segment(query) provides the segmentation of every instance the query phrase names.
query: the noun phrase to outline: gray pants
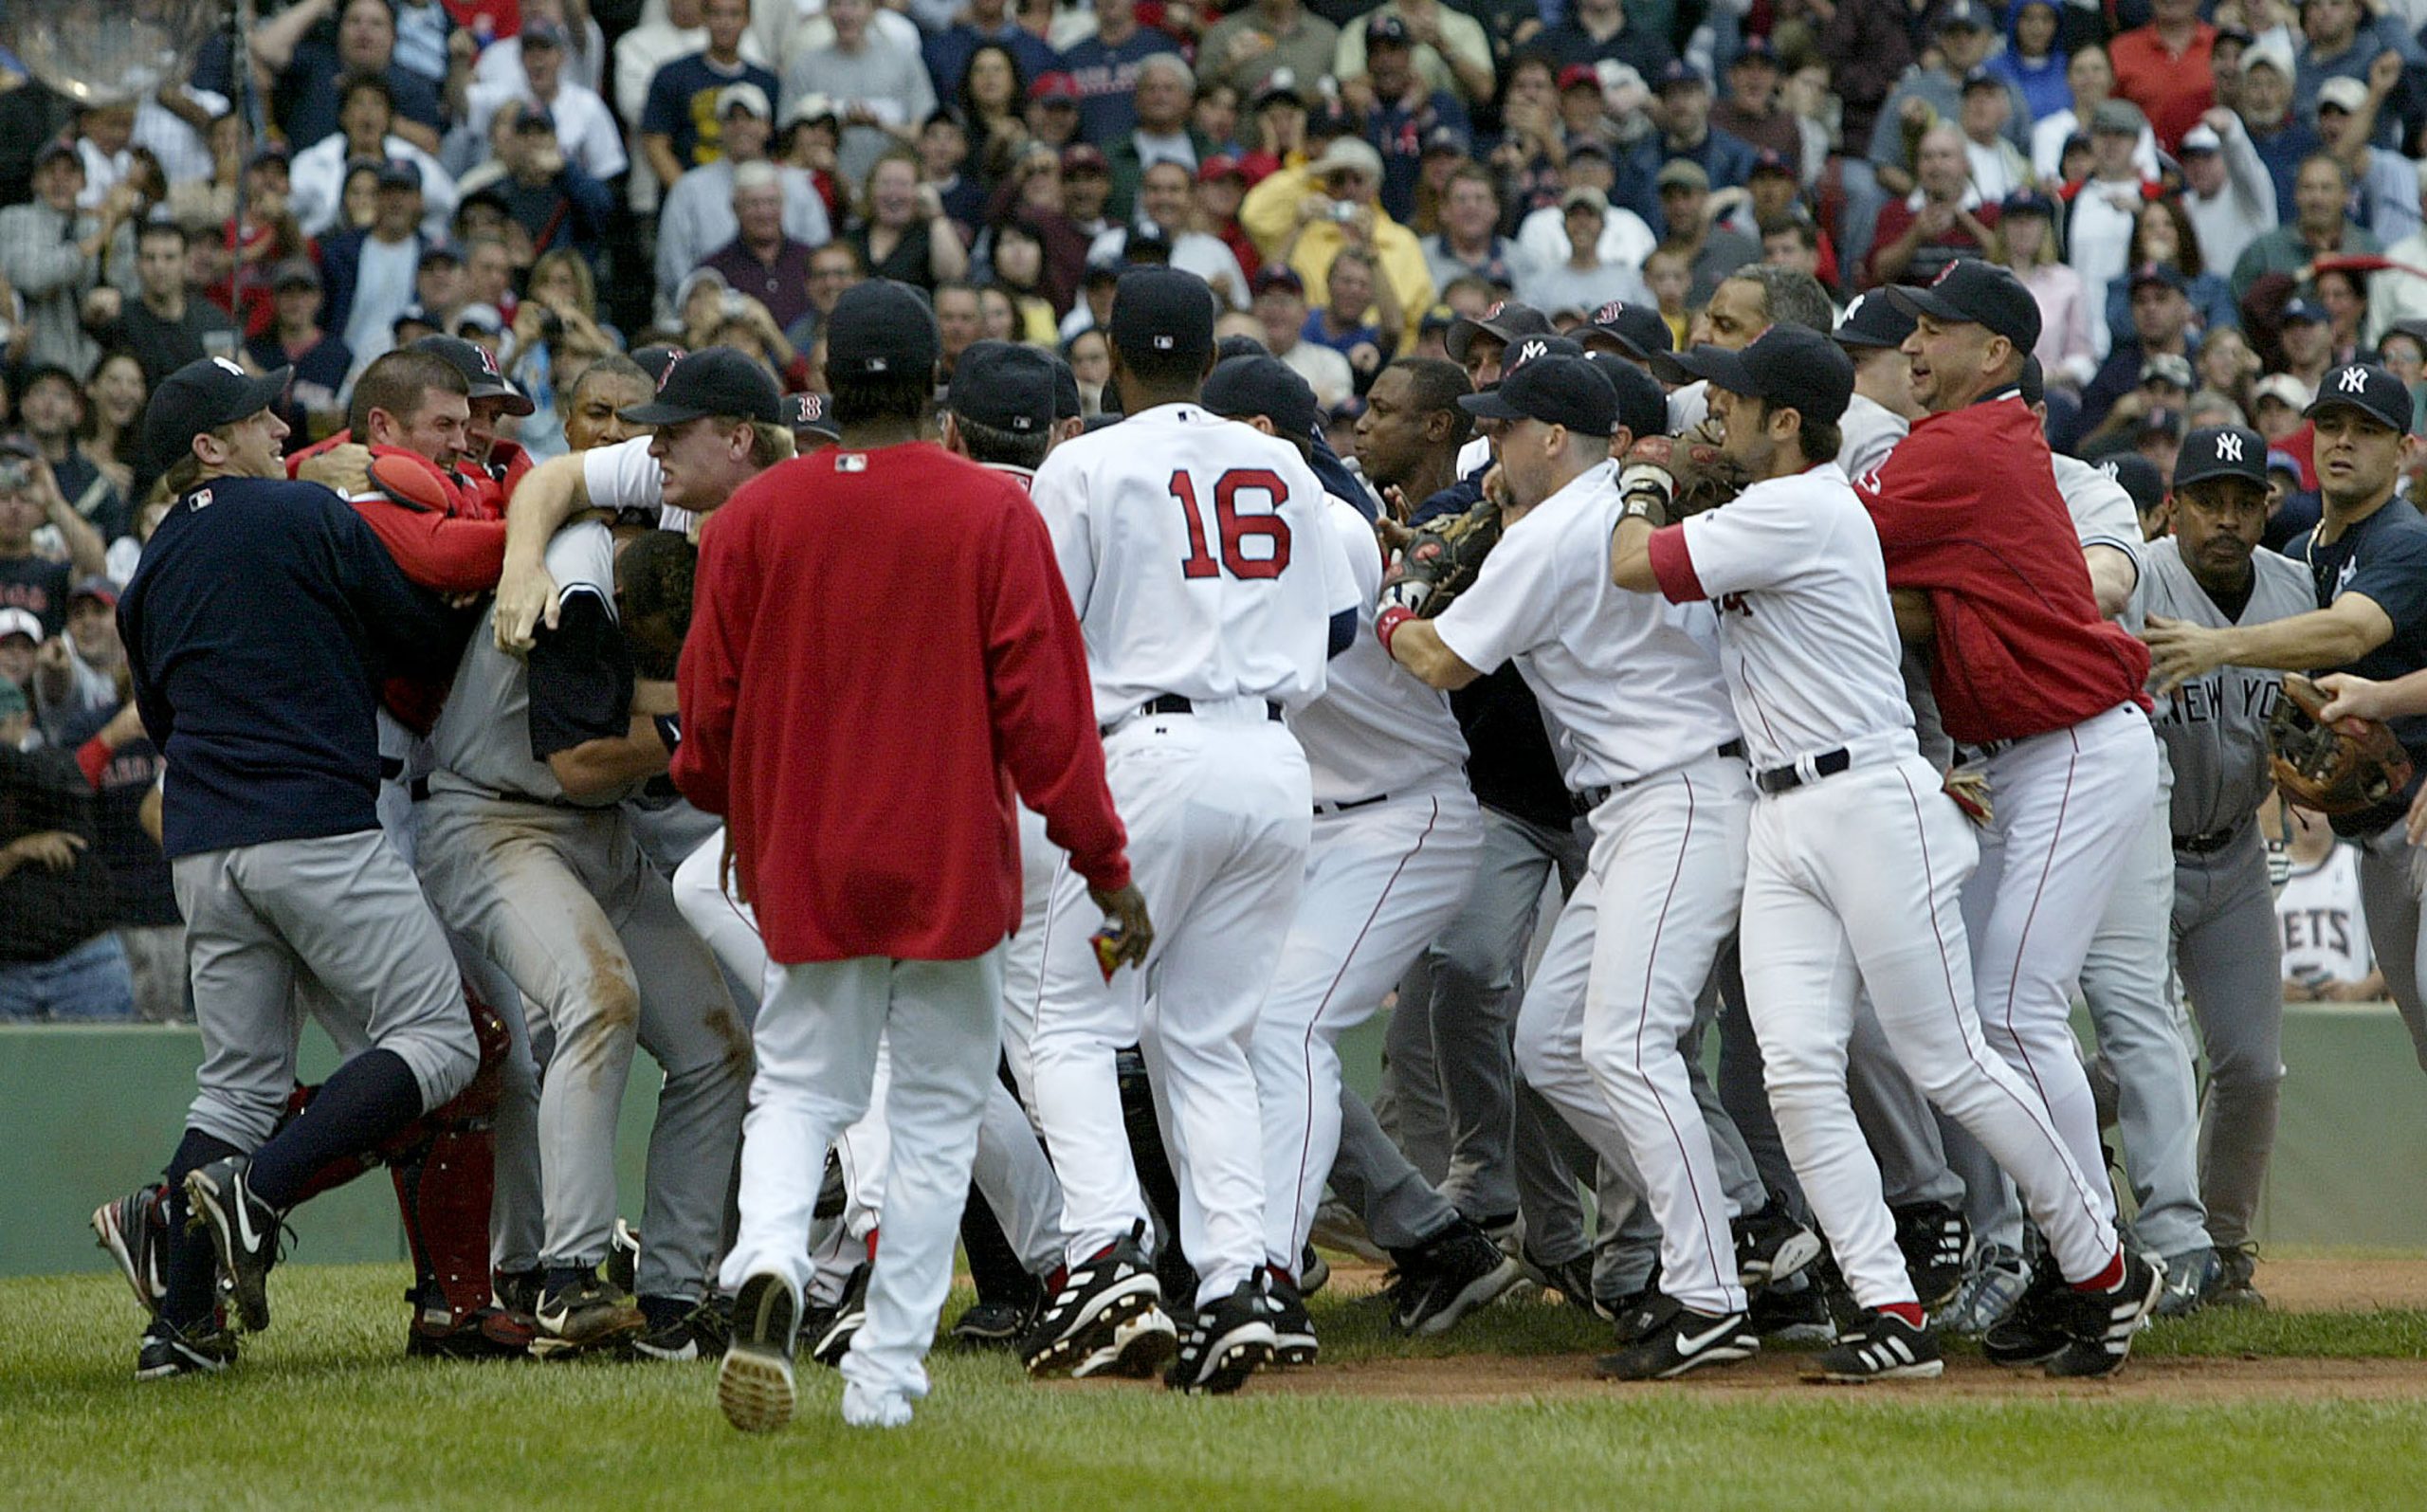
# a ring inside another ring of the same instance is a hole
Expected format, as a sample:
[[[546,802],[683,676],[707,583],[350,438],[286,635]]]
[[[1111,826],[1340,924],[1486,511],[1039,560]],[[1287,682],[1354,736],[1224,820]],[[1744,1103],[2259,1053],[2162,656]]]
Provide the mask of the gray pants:
[[[2199,1137],[2200,1184],[2209,1232],[2220,1248],[2250,1243],[2274,1139],[2284,1068],[2281,1060],[2282,996],[2281,942],[2262,838],[2254,821],[2245,821],[2233,843],[2208,855],[2177,855],[2172,925],[2178,975],[2199,1026],[2208,1066],[2208,1089]]]
[[[508,802],[441,789],[422,807],[422,876],[439,914],[513,977],[534,1013],[533,1032],[554,1037],[540,1085],[538,1129],[545,1230],[543,1265],[584,1267],[604,1261],[616,1211],[614,1155],[617,1120],[636,1043],[658,1061],[666,1076],[649,1146],[636,1291],[647,1296],[699,1297],[713,1270],[753,1062],[750,1043],[712,953],[678,914],[667,882],[645,858],[622,811]]]
[[[374,1047],[395,1053],[414,1074],[426,1113],[466,1086],[478,1067],[478,1049],[452,956],[411,872],[381,831],[372,829],[333,836],[283,841],[182,856],[173,863],[173,886],[185,920],[191,978],[205,1053],[187,1126],[245,1150],[256,1148],[271,1136],[295,1084],[296,1052],[304,1011],[296,985],[316,979]]]
[[[2360,872],[2363,901],[2371,945],[2392,998],[2411,1036],[2421,1068],[2427,1068],[2427,949],[2421,949],[2421,864],[2427,862],[2427,852],[2409,847],[2401,821],[2362,843]]]
[[[1342,1087],[1341,1098],[1341,1126],[1339,1147],[1327,1181],[1338,1197],[1362,1218],[1369,1235],[1378,1246],[1393,1251],[1414,1248],[1443,1232],[1459,1216],[1456,1209],[1430,1182],[1383,1130],[1370,1107],[1352,1090]]]

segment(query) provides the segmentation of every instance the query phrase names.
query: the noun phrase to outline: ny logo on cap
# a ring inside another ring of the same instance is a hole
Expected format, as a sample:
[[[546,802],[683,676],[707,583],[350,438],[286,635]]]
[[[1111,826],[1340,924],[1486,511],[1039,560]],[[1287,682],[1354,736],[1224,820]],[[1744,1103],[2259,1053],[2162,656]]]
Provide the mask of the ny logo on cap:
[[[215,355],[210,359],[214,365],[228,373],[241,378],[245,375],[245,371],[237,362],[224,355]]]
[[[2239,464],[2243,459],[2243,444],[2240,435],[2225,431],[2217,437],[2217,461]]]
[[[1626,307],[1624,301],[1613,301],[1606,303],[1594,313],[1591,323],[1600,324],[1615,321],[1624,314]]]
[[[2338,378],[2338,389],[2340,392],[2364,394],[2367,384],[2367,373],[2363,367],[2355,366],[2345,369]]]
[[[1541,340],[1528,340],[1521,346],[1517,359],[1518,364],[1525,363],[1544,355],[1547,348]]]

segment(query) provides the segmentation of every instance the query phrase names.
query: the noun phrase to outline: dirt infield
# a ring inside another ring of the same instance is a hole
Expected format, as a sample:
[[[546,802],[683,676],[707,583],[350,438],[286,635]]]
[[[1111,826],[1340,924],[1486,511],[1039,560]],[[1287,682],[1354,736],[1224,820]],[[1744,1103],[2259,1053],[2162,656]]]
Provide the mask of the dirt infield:
[[[2274,1306],[2290,1312],[2363,1311],[2384,1309],[2427,1310],[2427,1261],[2416,1259],[2338,1259],[2296,1258],[2262,1261],[2257,1283]]]

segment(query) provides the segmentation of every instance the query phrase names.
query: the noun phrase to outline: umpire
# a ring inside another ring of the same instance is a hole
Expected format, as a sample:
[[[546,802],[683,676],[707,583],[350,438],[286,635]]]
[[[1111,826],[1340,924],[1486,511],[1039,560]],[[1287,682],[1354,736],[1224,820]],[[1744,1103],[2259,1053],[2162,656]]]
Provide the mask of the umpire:
[[[273,411],[292,370],[253,378],[223,357],[184,366],[152,396],[143,440],[177,501],[148,546],[118,610],[142,724],[169,761],[161,836],[187,931],[188,965],[205,1054],[184,1137],[168,1167],[171,1204],[165,1294],[137,1356],[138,1380],[220,1370],[235,1357],[235,1338],[217,1321],[211,1246],[228,1273],[243,1328],[267,1326],[266,1281],[283,1215],[321,1167],[365,1151],[465,1087],[479,1053],[454,958],[411,869],[379,827],[374,808],[380,767],[374,713],[383,674],[444,675],[425,660],[463,633],[438,599],[407,580],[361,517],[324,486],[285,481],[279,447],[288,429]],[[306,973],[361,1022],[371,1046],[335,1072],[302,1114],[278,1127],[293,1085],[299,1029],[291,988]],[[206,1220],[208,1239],[189,1234],[191,1211]]]

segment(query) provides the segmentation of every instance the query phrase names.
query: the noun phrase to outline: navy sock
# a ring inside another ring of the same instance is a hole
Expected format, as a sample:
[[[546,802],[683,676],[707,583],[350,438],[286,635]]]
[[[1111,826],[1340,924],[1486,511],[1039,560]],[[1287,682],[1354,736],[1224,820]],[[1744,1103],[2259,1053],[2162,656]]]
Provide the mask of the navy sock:
[[[188,1128],[166,1171],[168,1230],[164,1261],[165,1294],[161,1306],[162,1318],[185,1333],[207,1332],[215,1311],[216,1252],[206,1228],[188,1229],[189,1206],[184,1185],[185,1175],[219,1159],[244,1153],[240,1148],[200,1131]]]
[[[324,1083],[306,1108],[254,1154],[249,1180],[256,1196],[283,1213],[316,1174],[335,1161],[369,1151],[424,1112],[419,1085],[406,1062],[392,1050],[372,1048],[345,1063]]]

